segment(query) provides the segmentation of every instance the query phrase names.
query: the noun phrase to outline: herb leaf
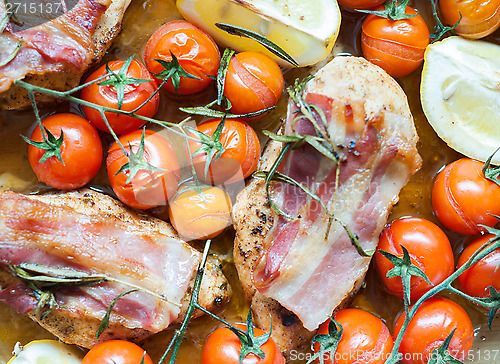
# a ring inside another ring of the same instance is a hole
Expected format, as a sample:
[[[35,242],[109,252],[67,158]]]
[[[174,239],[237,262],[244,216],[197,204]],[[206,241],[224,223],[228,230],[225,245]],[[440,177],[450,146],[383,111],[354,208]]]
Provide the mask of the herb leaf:
[[[112,310],[118,301],[120,299],[126,295],[131,293],[134,292],[138,291],[138,289],[130,289],[120,294],[115,298],[112,301],[107,309],[105,315],[101,321],[101,322],[96,333],[96,341],[101,336],[104,331],[108,328],[109,324],[110,317]]]
[[[222,23],[216,23],[215,25],[220,29],[232,35],[235,35],[252,39],[259,43],[272,53],[282,59],[288,62],[294,66],[299,68],[299,65],[289,54],[276,44],[263,36],[257,33],[244,28],[233,25]]]
[[[251,118],[262,115],[274,109],[275,106],[260,110],[252,113],[242,114],[233,114],[211,109],[211,108],[204,106],[200,107],[180,107],[179,110],[188,114],[195,115],[200,115],[215,118],[237,119],[238,118]]]
[[[313,362],[317,359],[319,359],[320,363],[323,364],[325,354],[329,358],[333,358],[336,351],[338,345],[342,337],[343,333],[343,328],[341,324],[330,317],[330,321],[328,327],[328,334],[318,334],[314,336],[311,342],[311,349],[314,350],[314,344],[317,343],[320,345],[319,351],[312,356],[307,362],[306,364],[309,364]]]
[[[200,80],[202,79],[189,73],[183,69],[178,60],[171,50],[170,52],[172,59],[171,61],[168,61],[160,59],[153,59],[164,67],[164,70],[153,75],[159,79],[166,80],[171,79],[176,95],[178,94],[178,90],[180,86],[181,77],[191,78],[192,79]]]
[[[217,74],[216,82],[217,84],[217,104],[221,107],[224,100],[228,103],[230,102],[224,96],[224,90],[226,77],[229,64],[235,52],[232,48],[226,48],[221,59],[220,65]],[[231,105],[227,104],[227,109],[229,109]]]

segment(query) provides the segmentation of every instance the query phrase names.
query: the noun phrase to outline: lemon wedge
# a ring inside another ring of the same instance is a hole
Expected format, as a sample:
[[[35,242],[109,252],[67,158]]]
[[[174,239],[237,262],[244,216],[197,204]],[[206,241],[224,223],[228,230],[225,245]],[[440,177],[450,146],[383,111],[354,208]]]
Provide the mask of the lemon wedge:
[[[7,364],[81,364],[82,359],[82,355],[78,350],[73,347],[54,340],[38,340],[30,342],[26,345],[21,347],[17,345],[14,351],[14,356],[9,360]]]
[[[255,41],[226,33],[216,27],[214,23],[225,23],[241,27],[258,33],[279,46],[284,50],[301,66],[312,65],[326,58],[332,49],[338,35],[341,19],[339,7],[336,0],[187,0],[177,0],[177,6],[182,15],[189,21],[195,24],[207,32],[217,41],[238,51],[257,51],[265,53],[273,58],[280,64],[284,66],[291,66],[286,62],[276,57]]]
[[[431,45],[426,50],[420,91],[423,110],[429,122],[439,136],[452,148],[465,155],[478,160],[485,161],[500,145],[500,46],[485,42],[469,40],[459,37],[451,37]],[[500,165],[500,152],[493,158],[492,163]]]

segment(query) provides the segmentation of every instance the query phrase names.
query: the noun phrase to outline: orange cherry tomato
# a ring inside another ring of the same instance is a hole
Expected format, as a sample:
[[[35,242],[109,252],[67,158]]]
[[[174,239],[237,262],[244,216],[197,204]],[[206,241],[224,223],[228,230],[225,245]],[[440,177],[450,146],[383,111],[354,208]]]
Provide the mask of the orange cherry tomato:
[[[439,284],[452,274],[454,270],[454,258],[450,243],[445,233],[435,224],[425,219],[412,217],[413,218],[402,218],[394,221],[386,226],[380,238],[375,257],[375,263],[381,279],[389,292],[403,299],[403,290],[401,277],[387,278],[386,274],[395,266],[378,251],[385,251],[402,258],[403,254],[400,244],[407,249],[412,263],[423,271],[434,285]],[[413,302],[433,287],[421,278],[413,276],[411,280],[411,299]]]
[[[173,226],[182,237],[189,239],[210,239],[218,235],[231,224],[231,200],[229,196],[222,188],[210,186],[206,186],[201,188],[203,196],[193,188],[181,187],[173,199],[169,202],[169,218]]]
[[[173,196],[177,188],[180,173],[178,160],[168,140],[159,133],[148,130],[145,131],[143,160],[153,166],[161,169],[164,171],[152,171],[141,169],[136,173],[131,182],[126,183],[131,171],[118,172],[129,160],[120,147],[116,142],[112,145],[108,152],[107,163],[107,173],[112,187],[118,198],[128,206],[139,209],[146,209],[166,204],[169,198]],[[141,129],[122,136],[119,140],[129,154],[131,147],[134,154],[138,151],[143,133]]]
[[[245,114],[259,111],[263,109],[275,106],[282,93],[284,84],[283,75],[280,68],[276,62],[266,55],[258,52],[242,52],[233,56],[229,64],[226,76],[224,91],[226,98],[230,101],[232,106],[231,111],[235,114]]]
[[[207,339],[203,348],[202,355],[202,364],[236,364],[240,363],[239,358],[240,352],[242,345],[237,336],[228,328],[222,327],[215,330]],[[264,351],[265,357],[261,359],[251,352],[243,359],[242,364],[284,364],[285,360],[273,338],[269,338],[260,348]],[[263,330],[254,327],[254,335],[257,337],[266,334]],[[242,330],[246,330],[247,326],[244,324],[235,324],[236,327]]]
[[[345,8],[352,10],[366,10],[371,9],[379,5],[383,4],[386,0],[339,0],[338,3]]]
[[[99,171],[103,157],[101,140],[97,131],[87,120],[80,116],[69,113],[62,113],[49,116],[42,121],[43,126],[51,132],[57,140],[63,132],[63,141],[60,150],[64,165],[54,155],[40,164],[40,160],[46,151],[30,144],[28,150],[28,160],[34,172],[39,180],[52,187],[66,190],[79,188],[85,185],[93,179]],[[31,140],[38,142],[43,141],[41,130],[37,125],[31,135]]]
[[[122,340],[109,340],[101,343],[93,347],[85,356],[82,361],[82,364],[139,364],[144,357],[144,364],[153,364],[153,363],[149,355],[140,347],[134,343]]]
[[[467,158],[463,158],[452,163],[439,173],[435,181],[432,192],[432,202],[435,214],[446,227],[458,233],[474,235],[484,231],[478,225],[494,226],[498,220],[493,215],[500,215],[500,186],[485,178],[482,172],[483,163]]]
[[[500,27],[500,0],[439,0],[439,7],[445,22],[451,26],[456,24],[459,20],[461,21],[455,30],[458,34],[466,38],[477,39],[482,38],[492,33]],[[460,19],[460,13],[463,18]]]
[[[151,82],[136,84],[125,85],[124,91],[123,102],[121,110],[128,111],[132,111],[144,103],[155,91],[157,87],[151,75],[142,63],[133,59],[127,71],[127,77],[147,80],[151,80]],[[116,86],[108,85],[99,85],[99,82],[95,82],[81,90],[81,98],[86,101],[110,108],[119,109],[118,96]],[[128,133],[144,125],[146,121],[130,116],[109,112],[105,112],[106,117],[111,127],[115,133],[120,134]],[[81,107],[86,116],[96,128],[109,133],[109,130],[98,110],[85,106]],[[147,117],[151,117],[155,115],[158,109],[159,101],[159,95],[157,94],[135,113]],[[85,81],[85,83],[93,81],[103,76],[107,73],[105,64],[89,76]],[[114,61],[109,63],[109,67],[113,72],[118,72],[125,62],[123,61]]]
[[[461,290],[469,295],[476,297],[489,297],[490,293],[488,287],[491,286],[500,292],[500,248],[490,253],[460,275],[457,280]],[[458,267],[463,266],[475,252],[491,239],[495,235],[485,235],[475,240],[469,245],[464,250],[460,256],[458,263]]]
[[[325,364],[354,364],[358,363],[369,364],[383,364],[389,356],[393,346],[393,340],[387,327],[381,319],[365,311],[358,309],[345,309],[337,312],[334,319],[343,326],[343,334],[341,339],[334,354],[324,354],[324,360]],[[328,334],[329,319],[320,326],[317,334]],[[320,351],[320,344],[314,343],[314,352]]]
[[[429,42],[429,31],[422,17],[418,14],[414,18],[392,21],[387,19],[370,13],[362,23],[362,38],[361,42],[363,55],[366,59],[385,70],[388,74],[395,78],[405,76],[409,74],[419,67],[423,60],[425,50]],[[416,14],[415,10],[409,7],[405,9],[405,14]],[[380,11],[384,10],[384,6],[379,6],[373,10]]]
[[[432,351],[439,348],[449,334],[456,329],[449,346],[448,351],[451,355],[460,360],[464,360],[472,346],[474,333],[471,321],[468,315],[457,303],[445,298],[433,297],[424,302],[417,310],[407,328],[398,351],[403,355],[402,363],[407,364],[426,364],[431,357]],[[398,318],[395,324],[394,331],[394,338],[396,338],[400,331],[405,318],[404,311]]]
[[[181,76],[179,85],[178,94],[183,95],[193,94],[202,90],[208,86],[212,81],[211,76],[216,76],[220,62],[220,53],[216,44],[209,35],[189,22],[179,20],[169,22],[160,27],[150,38],[147,43],[144,54],[144,59],[147,67],[151,73],[156,74],[161,72],[165,69],[156,59],[167,61],[172,61],[171,51],[177,59],[180,65],[186,72],[199,78],[195,79]],[[176,92],[173,84],[170,79],[164,86],[169,92]],[[159,84],[164,80],[156,79]]]
[[[193,161],[198,177],[208,183],[214,184],[218,184],[223,182],[230,183],[238,181],[248,177],[256,170],[260,155],[260,143],[257,135],[253,129],[245,122],[241,120],[231,119],[226,119],[224,125],[220,138],[224,152],[220,155],[215,155],[219,158],[211,161],[207,177],[205,179],[205,173],[207,153],[197,154],[193,156]],[[221,120],[219,119],[210,119],[198,125],[197,130],[209,136],[213,135]],[[195,154],[200,148],[205,148],[204,144],[193,141],[190,141],[190,147],[191,153]]]

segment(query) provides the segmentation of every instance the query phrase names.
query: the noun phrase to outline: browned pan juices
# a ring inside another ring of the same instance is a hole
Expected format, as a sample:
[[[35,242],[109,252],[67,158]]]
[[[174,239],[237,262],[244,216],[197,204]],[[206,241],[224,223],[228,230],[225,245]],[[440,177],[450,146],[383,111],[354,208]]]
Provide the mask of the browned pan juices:
[[[420,139],[419,151],[423,158],[423,167],[401,192],[399,202],[393,209],[390,219],[406,216],[418,216],[439,223],[433,213],[430,196],[434,177],[444,165],[461,157],[440,140],[427,122],[420,105],[419,90],[421,68],[399,82],[408,96]],[[27,146],[18,135],[28,133],[34,122],[32,111],[20,112],[0,112],[0,187],[23,191],[33,191],[42,188],[37,182],[27,160]],[[148,38],[159,26],[168,21],[181,18],[173,0],[134,0],[127,11],[123,24],[124,29],[111,49],[110,59],[119,58],[124,59],[134,53],[142,61],[142,50]],[[31,320],[15,313],[5,305],[0,304],[0,364],[6,363],[16,342],[26,343],[32,340],[53,337]],[[390,329],[397,314],[402,309],[401,300],[387,294],[372,267],[368,272],[365,287],[354,299],[353,306],[371,311],[385,320]],[[212,249],[224,259],[224,269],[233,287],[234,294],[230,303],[222,308],[217,314],[229,321],[244,322],[249,306],[244,302],[234,267],[231,262],[233,233],[230,229],[221,237],[214,240]],[[500,352],[493,361],[494,352],[490,351],[491,358],[486,358],[485,350],[494,350],[500,348],[500,323],[494,324],[493,332],[489,332],[485,324],[487,315],[469,303],[460,301],[479,330],[474,343],[475,363],[500,363]],[[220,324],[211,319],[203,317],[192,322],[180,351],[177,362],[181,364],[201,363],[201,351],[205,338]],[[212,100],[215,94],[213,90],[190,98],[178,98],[162,93],[162,101],[156,118],[171,121],[179,121],[187,117],[177,110],[178,106],[191,106],[205,104]],[[341,31],[334,52],[347,52],[359,56],[360,15],[343,11]],[[143,344],[155,362],[159,360],[172,334],[172,328],[149,339]],[[286,116],[286,95],[280,101],[276,111],[251,124],[257,129],[276,129],[279,125],[279,118]],[[433,26],[432,18],[428,1],[418,0],[412,5],[420,10],[429,27]],[[458,255],[466,239],[444,228]],[[286,70],[285,80],[290,84],[297,77],[304,77],[305,70]],[[97,186],[104,186],[108,183],[103,169],[93,182]],[[500,44],[500,31],[497,31],[486,40]],[[68,105],[58,105],[57,111],[69,111]],[[42,110],[43,114],[53,113],[55,109]],[[106,148],[111,138],[104,138]]]

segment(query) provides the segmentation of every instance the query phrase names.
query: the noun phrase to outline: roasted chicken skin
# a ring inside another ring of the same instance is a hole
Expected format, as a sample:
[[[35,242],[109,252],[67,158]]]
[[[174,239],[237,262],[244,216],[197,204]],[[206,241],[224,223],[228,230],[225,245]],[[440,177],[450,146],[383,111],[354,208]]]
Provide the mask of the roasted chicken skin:
[[[202,255],[180,239],[169,224],[155,218],[138,214],[108,196],[88,190],[27,196],[9,192],[0,193],[0,300],[10,305],[19,312],[27,315],[63,341],[89,348],[97,343],[95,335],[110,302],[119,294],[131,288],[140,287],[163,296],[164,300],[140,290],[126,295],[116,303],[112,312],[109,327],[98,341],[116,338],[138,341],[169,326],[173,322],[180,322],[184,317],[189,301],[196,270]],[[19,266],[26,263],[37,264],[46,267],[72,269],[78,272],[105,275],[116,280],[82,287],[57,287],[53,292],[57,303],[43,318],[35,312],[37,298],[34,292],[13,275],[9,266]],[[214,309],[229,299],[231,291],[218,260],[210,256],[206,267],[199,298],[200,305],[208,309]]]
[[[418,140],[405,94],[396,82],[382,70],[362,58],[352,57],[337,57],[317,72],[304,88],[303,99],[315,108],[313,114],[320,129],[327,130],[338,157],[338,164],[329,159],[308,144],[288,152],[278,170],[314,192],[330,212],[356,236],[365,253],[374,250],[391,208],[397,202],[399,191],[422,164],[416,146]],[[299,187],[279,182],[271,182],[271,198],[281,210],[293,218],[279,215],[272,209],[266,196],[264,180],[254,178],[238,196],[232,212],[236,235],[234,250],[234,259],[245,295],[251,303],[259,327],[269,330],[272,318],[273,337],[285,354],[309,343],[316,328],[336,310],[346,304],[361,285],[371,257],[362,256],[341,224],[330,219],[325,210]],[[298,134],[318,135],[312,122],[303,116],[296,103],[290,99],[284,134]],[[259,170],[269,171],[281,152],[284,144],[271,140],[260,161]],[[320,114],[324,115],[327,125],[323,126]]]

